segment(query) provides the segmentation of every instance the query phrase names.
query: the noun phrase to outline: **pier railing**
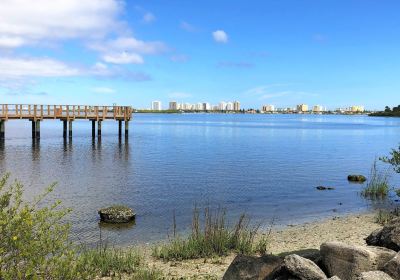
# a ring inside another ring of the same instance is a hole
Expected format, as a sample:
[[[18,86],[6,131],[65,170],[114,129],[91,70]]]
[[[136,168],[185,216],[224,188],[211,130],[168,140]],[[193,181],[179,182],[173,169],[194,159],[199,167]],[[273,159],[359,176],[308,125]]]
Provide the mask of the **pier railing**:
[[[128,106],[99,106],[77,105],[42,105],[20,104],[0,104],[0,120],[19,119],[27,119],[37,121],[35,120],[52,119],[67,120],[84,119],[100,121],[110,119],[128,121],[130,120],[133,112],[132,107]]]

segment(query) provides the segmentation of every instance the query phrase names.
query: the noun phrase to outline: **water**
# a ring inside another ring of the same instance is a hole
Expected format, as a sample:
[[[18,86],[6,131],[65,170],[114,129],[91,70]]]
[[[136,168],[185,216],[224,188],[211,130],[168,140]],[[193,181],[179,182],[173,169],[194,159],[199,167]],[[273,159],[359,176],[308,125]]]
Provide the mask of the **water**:
[[[42,121],[40,142],[32,143],[30,123],[26,121],[9,121],[6,125],[6,141],[0,144],[0,173],[11,172],[13,177],[22,180],[26,189],[25,198],[30,199],[55,180],[59,183],[51,198],[61,198],[64,205],[74,209],[69,219],[73,223],[72,236],[77,242],[90,243],[98,241],[100,229],[103,237],[118,245],[149,242],[164,239],[171,230],[173,212],[175,211],[179,230],[187,230],[194,204],[226,207],[230,217],[236,217],[243,212],[249,213],[253,220],[268,225],[273,218],[277,224],[298,223],[335,215],[365,211],[373,206],[359,196],[361,185],[349,184],[346,178],[349,173],[369,174],[370,168],[375,158],[386,154],[400,143],[400,119],[359,116],[279,115],[170,114],[136,114],[130,125],[129,139],[118,139],[118,124],[112,121],[103,123],[103,132],[101,141],[91,139],[91,123],[87,121],[74,121],[72,142],[62,140],[62,123],[58,121]],[[116,203],[131,206],[137,213],[136,224],[125,227],[105,227],[98,224],[97,209]],[[334,186],[335,191],[318,191],[314,188],[319,185]],[[399,178],[393,175],[392,184],[399,185]]]

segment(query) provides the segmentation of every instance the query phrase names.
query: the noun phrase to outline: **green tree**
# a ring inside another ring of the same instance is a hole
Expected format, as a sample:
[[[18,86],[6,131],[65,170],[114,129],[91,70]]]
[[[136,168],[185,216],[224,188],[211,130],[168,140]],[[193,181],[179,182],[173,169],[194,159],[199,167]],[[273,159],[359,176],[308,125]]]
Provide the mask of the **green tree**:
[[[379,159],[383,161],[383,162],[388,163],[392,166],[395,172],[400,173],[400,147],[399,145],[398,149],[392,149],[392,150],[389,157],[383,157]]]

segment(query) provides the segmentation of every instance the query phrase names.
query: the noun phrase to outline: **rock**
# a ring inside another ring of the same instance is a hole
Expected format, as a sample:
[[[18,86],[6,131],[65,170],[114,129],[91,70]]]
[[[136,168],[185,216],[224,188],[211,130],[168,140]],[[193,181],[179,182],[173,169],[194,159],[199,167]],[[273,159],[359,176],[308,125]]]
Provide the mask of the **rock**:
[[[361,175],[348,175],[348,181],[353,182],[360,182],[362,183],[366,181],[367,180],[365,176]]]
[[[318,265],[321,260],[321,257],[320,250],[316,249],[301,249],[303,250],[298,250],[279,254],[279,256],[283,257],[283,258],[289,255],[295,254],[302,257],[310,260]]]
[[[392,277],[395,280],[400,280],[400,251],[395,257],[385,264],[382,270]]]
[[[299,256],[294,254],[287,256],[284,259],[283,265],[290,274],[297,277],[302,280],[316,280],[327,279],[325,273],[313,262],[308,259]]]
[[[260,257],[256,257],[239,255],[235,257],[235,258],[228,268],[223,277],[223,280],[263,280],[282,264],[283,258],[277,256],[269,255]]]
[[[381,269],[386,263],[394,257],[396,253],[390,249],[368,246],[362,246],[348,245],[341,242],[328,242],[321,245],[321,254],[323,266],[329,276],[335,275],[344,280],[351,280],[358,276],[360,276],[362,272]]]
[[[319,186],[315,188],[318,190],[335,190],[335,188],[333,187],[332,187]]]
[[[366,238],[366,241],[368,245],[379,246],[383,247],[397,251],[400,251],[400,218],[396,218],[385,225],[382,230],[378,231],[374,231],[371,235]]]
[[[105,208],[99,210],[98,213],[100,216],[101,221],[108,223],[126,223],[131,221],[135,219],[135,215],[136,215],[131,208],[125,206],[119,205],[116,205]]]
[[[328,278],[328,280],[341,280],[339,277],[335,276]]]
[[[393,280],[390,276],[385,273],[381,271],[368,271],[370,272],[366,272],[360,273],[362,274],[355,279],[357,280]]]

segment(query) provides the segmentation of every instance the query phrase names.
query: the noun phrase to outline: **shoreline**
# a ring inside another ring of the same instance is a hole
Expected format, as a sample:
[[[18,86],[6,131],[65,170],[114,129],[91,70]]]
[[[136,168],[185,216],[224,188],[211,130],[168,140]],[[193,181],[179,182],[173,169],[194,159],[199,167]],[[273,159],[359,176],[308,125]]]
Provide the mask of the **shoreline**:
[[[363,213],[323,218],[321,220],[294,225],[289,225],[282,228],[277,225],[277,228],[273,228],[270,235],[270,240],[268,248],[268,253],[277,255],[284,253],[307,249],[319,249],[321,243],[329,241],[339,241],[350,244],[359,245],[365,245],[364,239],[373,231],[381,227],[375,220],[376,211],[363,212]],[[165,261],[154,259],[151,255],[151,244],[139,246],[144,251],[146,263],[151,267],[161,270],[168,279],[200,279],[221,279],[226,270],[236,255],[233,253],[223,257],[205,258],[181,261]],[[264,231],[258,236],[267,235],[269,231]]]

